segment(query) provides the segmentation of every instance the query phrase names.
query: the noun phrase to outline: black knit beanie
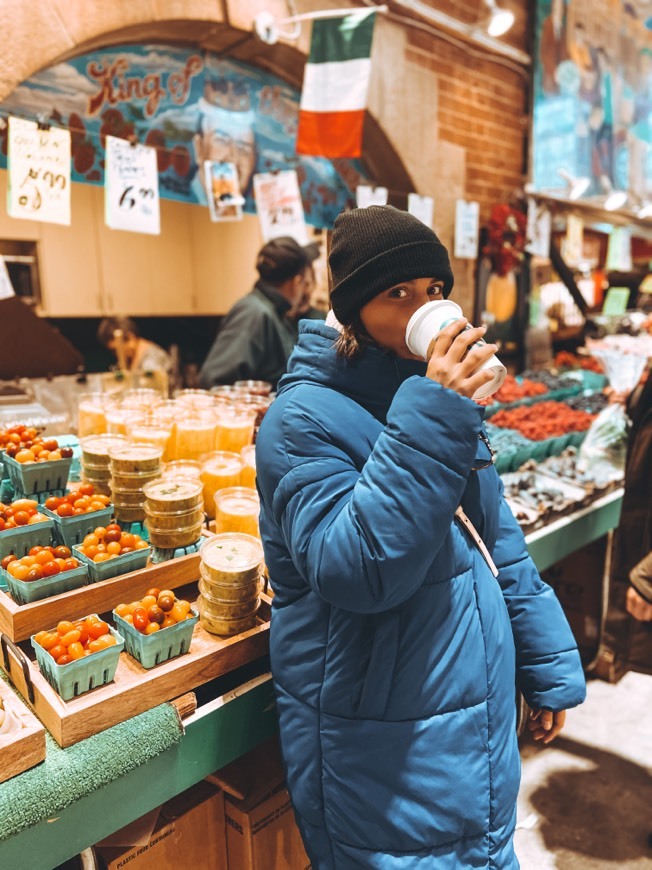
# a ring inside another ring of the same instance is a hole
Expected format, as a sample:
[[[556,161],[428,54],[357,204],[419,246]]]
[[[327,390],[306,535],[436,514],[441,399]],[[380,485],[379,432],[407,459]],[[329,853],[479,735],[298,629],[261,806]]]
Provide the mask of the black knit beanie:
[[[436,278],[444,282],[443,296],[448,297],[454,282],[447,251],[434,232],[415,216],[388,205],[374,206],[344,211],[335,219],[329,262],[332,279],[331,304],[338,321],[344,325],[351,324],[363,306],[381,292],[403,281],[426,277]]]

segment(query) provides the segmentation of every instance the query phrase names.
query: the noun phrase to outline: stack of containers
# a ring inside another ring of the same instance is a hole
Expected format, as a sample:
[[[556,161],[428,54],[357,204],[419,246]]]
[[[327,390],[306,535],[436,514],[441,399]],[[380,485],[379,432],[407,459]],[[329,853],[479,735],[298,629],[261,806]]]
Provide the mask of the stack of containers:
[[[228,533],[213,536],[203,546],[200,551],[201,558],[199,588],[200,593],[196,605],[200,615],[200,623],[208,632],[224,636],[230,636],[254,627],[260,603],[260,581],[263,562],[262,546],[259,540],[246,534]]]
[[[126,523],[141,522],[145,521],[145,496],[142,487],[161,476],[162,468],[161,462],[162,452],[161,448],[147,444],[128,443],[109,450],[111,479],[110,481],[116,521]]]
[[[96,492],[105,495],[111,496],[110,479],[111,475],[109,455],[109,450],[115,447],[124,446],[127,442],[127,438],[120,435],[108,434],[90,435],[80,440],[81,454],[82,476],[84,481],[93,485]]]
[[[146,517],[145,523],[151,544],[160,549],[173,550],[191,546],[199,540],[204,520],[203,503],[203,486],[199,480],[174,478],[155,480],[142,487],[145,498],[144,509]]]

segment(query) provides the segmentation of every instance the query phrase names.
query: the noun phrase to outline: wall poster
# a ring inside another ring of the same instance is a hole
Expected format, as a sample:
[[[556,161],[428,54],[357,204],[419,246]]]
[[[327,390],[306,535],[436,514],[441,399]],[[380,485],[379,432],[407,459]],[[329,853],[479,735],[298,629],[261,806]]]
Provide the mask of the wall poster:
[[[93,51],[40,71],[19,86],[0,105],[0,112],[34,120],[38,119],[70,131],[72,152],[71,181],[102,185],[104,181],[106,136],[135,140],[156,149],[160,197],[207,205],[205,162],[235,163],[246,212],[255,212],[252,183],[254,173],[294,169],[298,176],[307,223],[329,228],[340,211],[355,204],[355,187],[369,180],[359,161],[296,156],[295,149],[300,93],[275,76],[251,66],[214,55],[160,45],[126,45]],[[7,126],[0,128],[0,169],[7,166]]]
[[[537,190],[564,189],[557,170],[566,170],[572,177],[587,177],[592,181],[587,195],[604,193],[603,176],[615,188],[631,192],[645,201],[652,193],[652,9],[647,0],[537,0],[533,137],[533,182]]]

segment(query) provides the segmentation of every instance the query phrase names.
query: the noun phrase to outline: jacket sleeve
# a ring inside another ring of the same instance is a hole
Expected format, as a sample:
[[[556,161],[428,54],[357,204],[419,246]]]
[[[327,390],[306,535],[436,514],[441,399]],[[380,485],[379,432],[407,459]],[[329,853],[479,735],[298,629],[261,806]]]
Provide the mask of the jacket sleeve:
[[[506,501],[501,494],[500,521],[497,540],[493,553],[494,562],[499,570],[498,581],[501,587],[510,618],[516,651],[517,683],[527,702],[534,709],[545,708],[557,711],[570,708],[583,702],[586,693],[584,676],[576,643],[560,604],[554,592],[541,578],[528,552],[523,534]]]
[[[299,388],[292,413],[284,418],[285,449],[292,465],[277,486],[271,508],[296,567],[315,592],[331,604],[354,612],[369,613],[385,611],[409,599],[424,581],[451,526],[455,509],[459,504],[475,455],[483,411],[474,403],[424,377],[412,377],[399,388],[390,409],[386,425],[361,470],[337,442],[338,419],[328,422],[328,430],[301,406]]]
[[[237,380],[256,378],[260,371],[269,344],[266,334],[266,320],[264,312],[237,303],[225,319],[204,363],[200,373],[200,384],[205,390],[218,384],[231,383]]]
[[[634,567],[630,573],[630,581],[635,590],[649,603],[652,603],[652,550],[646,557]]]

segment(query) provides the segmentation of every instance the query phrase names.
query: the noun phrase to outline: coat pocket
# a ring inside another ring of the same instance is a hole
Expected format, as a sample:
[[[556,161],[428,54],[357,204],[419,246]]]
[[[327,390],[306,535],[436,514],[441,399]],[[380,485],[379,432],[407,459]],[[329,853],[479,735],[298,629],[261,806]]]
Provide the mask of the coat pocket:
[[[383,717],[389,700],[397,654],[400,632],[400,613],[390,611],[372,616],[373,623],[370,627],[374,635],[367,669],[358,702],[354,707],[359,718],[379,719]]]

